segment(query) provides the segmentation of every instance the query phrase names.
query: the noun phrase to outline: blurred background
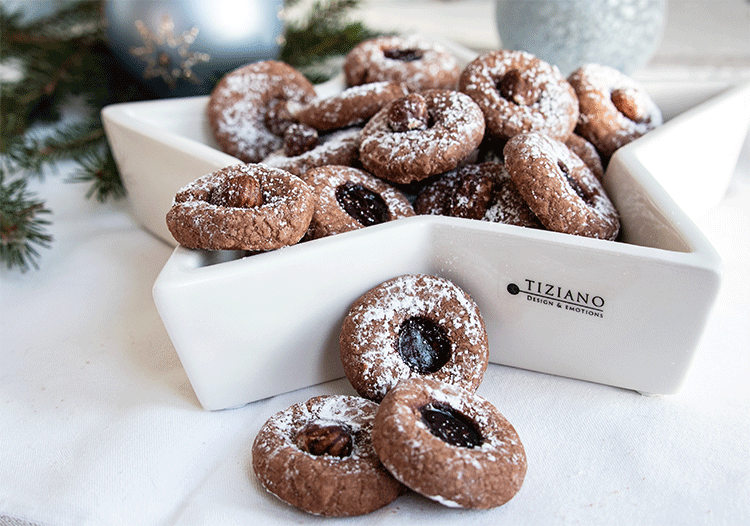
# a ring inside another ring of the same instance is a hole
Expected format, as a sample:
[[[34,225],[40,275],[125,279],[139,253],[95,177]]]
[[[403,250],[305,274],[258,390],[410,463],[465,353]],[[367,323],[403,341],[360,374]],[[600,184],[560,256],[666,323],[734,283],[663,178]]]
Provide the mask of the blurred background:
[[[713,74],[731,77],[750,78],[750,2],[746,0],[667,0],[665,21],[662,38],[648,65],[682,74],[680,67],[709,68]],[[480,50],[499,47],[501,43],[495,20],[495,0],[372,0],[362,3],[357,12],[365,24],[378,30],[417,31],[443,36],[468,47]],[[539,0],[515,0],[514,4],[533,6]],[[649,2],[629,2],[636,7]]]
[[[311,17],[321,6],[328,7],[327,18],[339,7],[343,23],[356,22],[371,32],[415,32],[446,39],[476,50],[486,50],[501,47],[525,48],[540,54],[540,49],[530,49],[532,42],[518,38],[518,32],[527,32],[533,40],[533,29],[543,24],[551,26],[537,35],[537,39],[569,41],[565,51],[570,51],[576,39],[608,39],[626,43],[633,53],[641,52],[647,61],[634,62],[638,71],[647,65],[652,74],[686,76],[702,75],[740,81],[750,77],[750,0],[356,0],[103,0],[102,4],[110,40],[115,39],[113,49],[121,48],[121,57],[139,45],[143,48],[144,38],[132,24],[139,19],[145,20],[144,28],[156,35],[160,21],[155,13],[166,10],[172,15],[175,35],[194,26],[199,31],[190,51],[204,51],[215,56],[249,43],[257,52],[247,60],[267,57],[278,51],[277,41],[283,41],[283,24]],[[74,0],[0,0],[5,12],[18,12],[23,23],[51,16],[61,9],[76,4]],[[593,29],[580,29],[587,23],[601,28],[602,34],[592,35]],[[244,27],[245,34],[232,41],[227,35]],[[514,35],[509,34],[508,27],[517,27]],[[602,11],[615,9],[609,18]],[[199,56],[193,67],[201,69]],[[227,60],[227,67],[238,65]]]

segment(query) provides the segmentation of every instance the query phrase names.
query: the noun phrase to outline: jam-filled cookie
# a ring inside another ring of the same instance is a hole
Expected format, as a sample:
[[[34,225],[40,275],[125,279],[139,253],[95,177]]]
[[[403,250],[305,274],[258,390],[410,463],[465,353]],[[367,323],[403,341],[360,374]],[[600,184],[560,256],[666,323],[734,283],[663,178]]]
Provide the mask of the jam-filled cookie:
[[[411,94],[390,102],[371,118],[362,130],[360,149],[360,160],[365,169],[377,176],[397,184],[409,184],[455,168],[481,143],[485,129],[483,113],[471,98],[457,91],[433,89]]]
[[[658,107],[640,84],[620,71],[610,67],[598,64],[586,64],[573,72],[568,79],[579,100],[580,116],[577,128],[577,132],[593,144],[604,158],[609,158],[619,148],[638,138],[662,123],[662,115]]]
[[[350,167],[332,165],[313,169],[304,176],[312,189],[316,200],[316,207],[306,239],[320,238],[415,215],[411,204],[401,191],[381,180],[362,170]]]
[[[546,228],[553,231],[609,240],[614,240],[619,232],[620,225],[618,213],[606,194],[602,185],[587,165],[563,143],[540,133],[522,133],[510,139],[504,149],[506,166],[517,189],[532,210]]]
[[[285,63],[271,60],[253,63],[227,73],[212,90],[207,107],[207,115],[212,132],[221,150],[245,162],[260,162],[266,155],[282,147],[282,134],[288,124],[295,121],[291,116],[294,106],[307,104],[316,98],[314,86],[298,71]]]
[[[488,135],[498,139],[507,139],[519,133],[533,131],[544,133],[562,141],[573,132],[579,115],[578,102],[575,92],[557,68],[527,52],[511,50],[498,50],[482,54],[465,67],[459,78],[458,89],[467,94],[479,105],[485,116]]]
[[[292,406],[274,415],[263,425],[255,439],[252,450],[252,464],[255,475],[264,487],[283,501],[312,514],[339,517],[366,514],[387,505],[404,492],[405,488],[384,469],[373,448],[371,440],[372,424],[378,407],[376,403],[359,397],[340,395],[323,395]]]
[[[474,391],[479,386],[487,367],[489,352],[485,325],[477,305],[469,295],[449,280],[424,274],[409,274],[390,279],[371,289],[354,302],[343,322],[340,334],[340,354],[345,373],[355,390],[364,397],[378,401],[401,380],[413,377],[430,377]]]
[[[361,42],[346,55],[343,68],[347,84],[353,86],[381,81],[404,83],[410,91],[419,91],[432,88],[447,89],[455,89],[456,83],[460,70],[457,60],[444,46],[421,37],[413,36],[380,36]]]
[[[527,467],[525,450],[514,427],[490,402],[469,391],[429,378],[412,378],[401,382],[388,392],[380,404],[372,430],[373,445],[384,466],[400,481],[412,490],[449,507],[488,509],[502,505],[511,499],[522,486]]]
[[[294,244],[303,237],[309,226],[314,210],[314,197],[310,188],[304,181],[286,171],[257,164],[241,164],[227,167],[202,177],[184,187],[176,195],[166,218],[167,225],[176,241],[187,248],[217,250],[270,250]]]
[[[479,164],[468,164],[444,174],[424,186],[416,198],[413,205],[416,213],[424,215],[441,215],[494,222],[534,228],[543,228],[541,223],[518,192],[503,163],[497,162],[486,162]]]

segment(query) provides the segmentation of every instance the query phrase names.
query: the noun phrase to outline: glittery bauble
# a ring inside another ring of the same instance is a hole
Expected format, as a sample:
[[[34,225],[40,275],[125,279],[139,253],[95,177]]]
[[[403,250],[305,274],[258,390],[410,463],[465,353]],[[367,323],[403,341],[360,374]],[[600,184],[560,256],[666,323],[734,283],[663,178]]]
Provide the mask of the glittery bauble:
[[[251,62],[276,58],[279,53],[284,28],[282,18],[283,0],[106,0],[104,10],[107,40],[111,48],[120,61],[160,97],[171,97],[207,94],[223,74]]]
[[[502,46],[507,49],[525,50],[554,65],[566,76],[583,64],[592,62],[607,65],[628,74],[643,66],[656,50],[662,38],[666,7],[666,0],[496,0],[496,22]]]

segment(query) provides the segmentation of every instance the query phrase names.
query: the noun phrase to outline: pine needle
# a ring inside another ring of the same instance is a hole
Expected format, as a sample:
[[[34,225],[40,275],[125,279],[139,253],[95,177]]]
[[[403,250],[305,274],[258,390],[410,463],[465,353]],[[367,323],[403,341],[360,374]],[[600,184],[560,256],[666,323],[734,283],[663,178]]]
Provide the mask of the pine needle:
[[[289,22],[286,28],[285,43],[281,51],[281,60],[297,68],[315,84],[330,79],[330,73],[321,73],[320,65],[332,57],[344,55],[361,41],[374,35],[359,22],[346,23],[346,13],[358,5],[358,0],[316,0],[310,10],[309,16],[300,22]]]
[[[104,202],[111,198],[120,198],[125,196],[125,191],[113,156],[109,148],[101,148],[97,150],[90,150],[75,160],[79,166],[78,170],[69,180],[73,182],[89,184],[89,189],[86,194],[87,198],[95,197],[100,202]]]
[[[18,269],[25,272],[32,267],[37,268],[40,254],[36,248],[48,248],[53,238],[44,230],[51,223],[40,216],[50,213],[42,201],[36,199],[35,194],[28,192],[25,179],[17,179],[6,184],[4,170],[0,167],[0,260],[4,261],[8,269]]]

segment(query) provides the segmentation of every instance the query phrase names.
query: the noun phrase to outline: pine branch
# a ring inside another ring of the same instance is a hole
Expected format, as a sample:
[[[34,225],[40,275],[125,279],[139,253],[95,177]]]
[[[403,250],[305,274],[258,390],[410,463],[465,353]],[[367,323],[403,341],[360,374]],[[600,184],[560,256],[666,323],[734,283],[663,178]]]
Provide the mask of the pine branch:
[[[80,169],[70,178],[71,182],[85,183],[89,184],[89,191],[85,194],[87,198],[95,197],[100,202],[104,202],[110,198],[120,198],[125,196],[125,191],[113,156],[109,148],[103,147],[96,150],[91,150],[76,160]]]
[[[122,71],[104,42],[100,14],[103,1],[84,0],[35,23],[22,25],[18,14],[8,13],[4,5],[0,4],[0,60],[13,62],[19,69],[19,79],[0,82],[0,195],[0,259],[9,267],[24,271],[37,266],[40,247],[48,247],[53,240],[43,229],[50,223],[42,216],[50,212],[41,200],[26,191],[26,178],[41,175],[46,167],[53,168],[58,161],[73,160],[79,164],[79,170],[71,179],[91,184],[87,195],[100,201],[122,197],[125,192],[119,174],[108,147],[98,111],[110,102],[120,102],[126,96],[133,100],[144,99],[145,90],[127,89],[112,89],[111,82],[131,86],[138,83],[124,81]],[[94,117],[84,122],[60,122],[60,108],[72,96],[81,96],[90,103]],[[38,123],[47,123],[48,133],[43,134],[34,126]],[[12,181],[5,177],[6,169],[19,177]]]
[[[52,166],[61,160],[75,159],[101,146],[105,140],[105,136],[102,124],[98,121],[81,122],[58,126],[48,135],[38,136],[31,132],[22,137],[18,137],[10,144],[5,153],[7,165],[11,168],[25,172],[25,176],[41,176],[45,166]]]
[[[81,0],[70,4],[51,15],[24,26],[20,22],[20,13],[9,13],[4,10],[0,15],[0,29],[3,30],[2,41],[3,46],[10,46],[16,49],[21,49],[25,47],[36,48],[47,46],[57,46],[63,43],[89,39],[100,38],[102,29],[101,16],[102,2],[95,0]]]
[[[5,152],[15,136],[23,134],[37,122],[56,122],[59,118],[59,107],[71,95],[91,90],[102,82],[95,82],[102,77],[91,70],[91,48],[101,35],[101,25],[98,14],[99,2],[84,1],[73,5],[51,18],[31,24],[20,25],[18,15],[7,12],[4,6],[0,3],[0,46],[3,62],[13,58],[21,72],[21,79],[16,82],[2,82],[0,108],[4,116],[1,129],[0,152]]]
[[[328,80],[330,75],[323,75],[315,72],[315,66],[325,62],[327,58],[344,55],[361,41],[375,35],[359,22],[345,23],[347,13],[359,4],[358,0],[316,0],[311,8],[308,18],[300,22],[289,22],[286,27],[285,42],[280,55],[281,60],[299,69],[314,83]],[[288,1],[287,5],[295,5],[297,1]]]
[[[36,247],[48,248],[53,238],[45,232],[45,228],[50,224],[48,220],[41,218],[41,215],[50,213],[42,201],[36,199],[35,195],[27,191],[25,179],[17,179],[6,184],[4,170],[0,167],[0,260],[4,260],[8,269],[20,269],[23,273],[32,267],[37,268],[40,255]]]

